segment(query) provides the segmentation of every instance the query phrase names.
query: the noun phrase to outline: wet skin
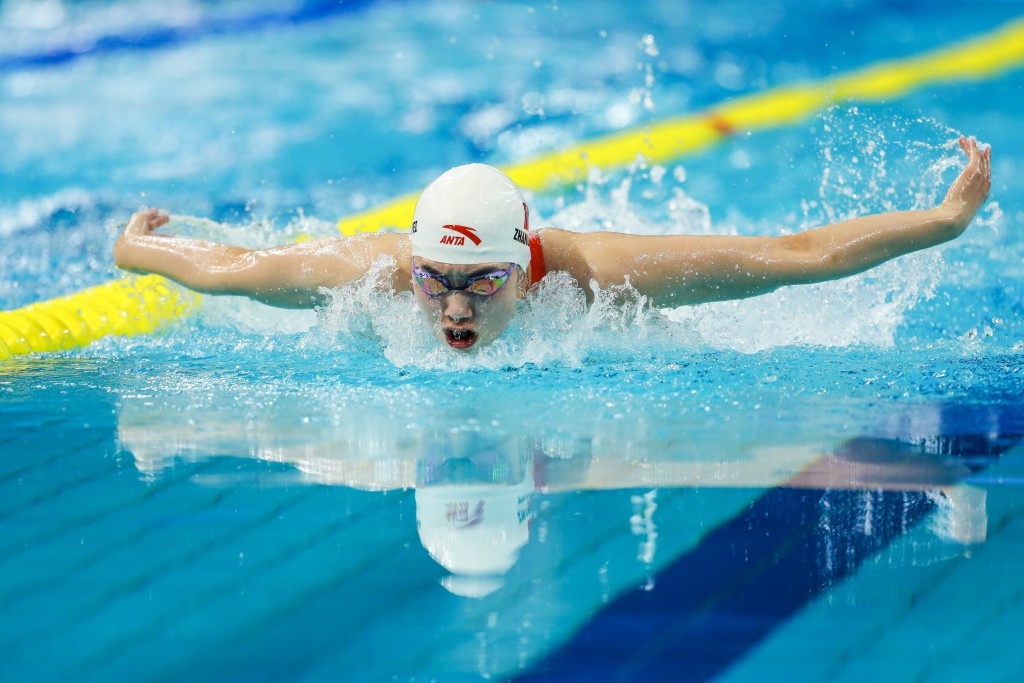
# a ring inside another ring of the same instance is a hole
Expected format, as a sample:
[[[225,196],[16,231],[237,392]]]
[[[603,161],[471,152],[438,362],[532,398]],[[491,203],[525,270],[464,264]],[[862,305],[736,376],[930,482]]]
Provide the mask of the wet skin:
[[[428,297],[413,280],[412,286],[414,296],[437,338],[453,349],[465,351],[492,343],[508,325],[516,311],[516,301],[522,288],[523,271],[515,267],[504,285],[491,296],[484,296],[461,291],[452,291],[437,297]],[[508,267],[509,263],[488,263],[468,265],[448,264],[415,257],[413,261],[415,265],[433,274],[443,276],[454,288],[465,286],[467,278],[503,270]]]

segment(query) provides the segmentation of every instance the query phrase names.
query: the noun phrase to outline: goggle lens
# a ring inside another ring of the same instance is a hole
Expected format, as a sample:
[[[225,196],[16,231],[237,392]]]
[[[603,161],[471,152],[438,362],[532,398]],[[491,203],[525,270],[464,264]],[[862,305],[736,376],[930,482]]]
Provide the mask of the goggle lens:
[[[485,275],[480,278],[475,278],[468,282],[464,289],[470,293],[482,296],[490,296],[494,294],[503,287],[510,275],[510,271],[505,271],[502,273],[493,273]]]
[[[506,284],[516,264],[511,264],[506,270],[488,273],[468,278],[464,287],[452,287],[448,280],[442,276],[428,272],[414,265],[412,270],[415,281],[426,296],[433,298],[455,291],[462,291],[472,294],[485,297],[494,295]]]
[[[421,276],[417,274],[416,279],[418,284],[423,292],[429,297],[437,297],[449,291],[447,286],[443,282],[437,278],[429,275]]]

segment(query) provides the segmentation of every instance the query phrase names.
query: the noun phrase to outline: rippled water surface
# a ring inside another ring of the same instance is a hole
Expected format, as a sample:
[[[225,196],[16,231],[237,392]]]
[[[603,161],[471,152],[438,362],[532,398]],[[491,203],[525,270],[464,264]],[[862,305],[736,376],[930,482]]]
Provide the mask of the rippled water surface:
[[[589,309],[572,283],[553,275],[530,297],[499,342],[469,357],[438,348],[409,298],[384,293],[370,280],[336,291],[321,312],[280,311],[231,297],[206,297],[197,313],[154,336],[105,338],[85,349],[0,362],[0,678],[7,680],[859,680],[885,670],[893,680],[1015,680],[1024,663],[1012,638],[1024,624],[1019,576],[1024,375],[1024,148],[1017,130],[1024,71],[1014,69],[983,82],[938,84],[887,102],[837,105],[793,126],[734,136],[696,157],[594,172],[576,187],[530,195],[535,224],[641,233],[782,234],[869,212],[932,206],[957,172],[959,132],[992,144],[994,184],[989,204],[961,240],[849,280],[695,308],[655,310],[628,288],[598,293]],[[916,54],[994,29],[1019,13],[1014,3],[802,3],[798,14],[786,2],[625,3],[29,2],[0,3],[0,309],[16,308],[116,278],[110,252],[118,228],[143,204],[171,210],[173,232],[255,246],[335,234],[335,219],[420,187],[449,166],[476,160],[503,164],[784,85],[825,78],[881,60]]]

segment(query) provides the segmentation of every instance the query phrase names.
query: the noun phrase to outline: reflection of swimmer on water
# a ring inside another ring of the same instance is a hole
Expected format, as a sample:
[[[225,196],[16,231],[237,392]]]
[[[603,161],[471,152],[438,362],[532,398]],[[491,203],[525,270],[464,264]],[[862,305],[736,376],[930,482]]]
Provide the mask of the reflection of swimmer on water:
[[[968,461],[945,454],[991,450],[985,441],[966,449],[942,436],[941,414],[919,409],[913,415],[926,414],[921,427],[883,426],[877,435],[854,438],[832,447],[778,443],[721,452],[653,451],[634,459],[629,443],[598,431],[554,436],[550,433],[494,438],[478,433],[445,434],[421,433],[399,441],[389,437],[388,422],[368,420],[300,440],[279,442],[280,430],[270,429],[262,436],[234,418],[229,408],[212,409],[198,429],[182,432],[177,410],[153,409],[150,396],[144,401],[126,401],[122,406],[118,438],[144,476],[153,480],[178,457],[205,458],[214,453],[249,456],[293,466],[306,482],[374,491],[414,488],[417,532],[422,546],[447,573],[440,583],[453,594],[480,598],[501,588],[529,542],[537,509],[533,499],[540,495],[598,490],[643,490],[680,488],[809,489],[822,491],[925,492],[939,502],[934,529],[940,537],[965,545],[983,542],[986,534],[985,491],[960,484],[971,472]],[[641,519],[638,509],[622,509],[622,528],[646,535],[645,562],[655,558],[653,506],[647,504]],[[196,481],[214,486],[238,486],[238,482],[222,475],[196,476]],[[846,508],[833,514],[861,514],[857,508]],[[295,476],[277,472],[291,482]],[[870,495],[862,503],[871,506]]]
[[[518,561],[520,551],[528,543],[532,518],[532,500],[536,484],[534,477],[534,457],[525,451],[517,453],[489,448],[477,452],[465,453],[434,449],[418,461],[415,492],[417,527],[421,543],[435,561],[452,574],[442,579],[442,585],[452,593],[469,597],[483,597],[504,586],[504,577]]]
[[[114,248],[115,262],[126,271],[159,273],[199,292],[244,295],[277,307],[316,308],[327,301],[327,291],[364,277],[381,257],[392,260],[386,269],[394,292],[411,291],[439,340],[461,351],[493,342],[506,327],[516,311],[515,301],[548,272],[565,272],[591,296],[587,283],[602,288],[627,282],[656,306],[677,306],[757,296],[785,286],[834,280],[860,273],[902,255],[946,242],[960,236],[987,198],[990,186],[990,150],[963,136],[959,143],[970,159],[940,205],[932,209],[871,215],[781,237],[709,236],[641,236],[618,233],[579,233],[553,228],[530,230],[528,208],[516,185],[497,169],[479,164],[458,167],[443,174],[422,193],[415,209],[411,235],[388,233],[316,241],[259,250],[155,234],[170,217],[152,208],[134,214]]]

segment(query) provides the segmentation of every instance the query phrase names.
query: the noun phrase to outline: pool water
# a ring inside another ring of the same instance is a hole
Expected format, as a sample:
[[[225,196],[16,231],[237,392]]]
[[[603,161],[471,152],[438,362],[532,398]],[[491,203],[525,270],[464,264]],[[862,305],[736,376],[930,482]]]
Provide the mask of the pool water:
[[[973,227],[956,243],[901,259],[851,280],[696,308],[657,312],[627,288],[599,293],[592,308],[557,274],[523,303],[513,327],[494,345],[468,358],[437,348],[409,299],[382,294],[370,281],[344,288],[318,313],[274,310],[232,297],[205,298],[198,313],[153,336],[105,338],[84,349],[0,361],[0,680],[106,681],[841,680],[1019,680],[1024,668],[1016,638],[1024,624],[1021,560],[1024,398],[1024,148],[1017,130],[1024,69],[987,80],[936,85],[887,102],[840,104],[799,125],[732,137],[704,153],[665,164],[596,171],[577,186],[529,196],[536,223],[583,230],[780,234],[867,212],[926,207],[939,200],[961,161],[952,142],[961,131],[993,145],[993,196]],[[798,14],[782,2],[615,3],[21,2],[0,4],[0,310],[66,294],[117,276],[109,254],[119,226],[142,205],[169,208],[176,232],[255,246],[335,234],[335,219],[421,187],[446,167],[475,160],[504,164],[757,92],[919,53],[994,29],[1020,14],[1015,3],[803,3]]]

